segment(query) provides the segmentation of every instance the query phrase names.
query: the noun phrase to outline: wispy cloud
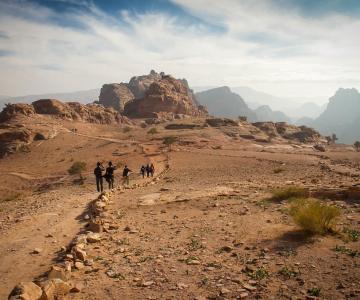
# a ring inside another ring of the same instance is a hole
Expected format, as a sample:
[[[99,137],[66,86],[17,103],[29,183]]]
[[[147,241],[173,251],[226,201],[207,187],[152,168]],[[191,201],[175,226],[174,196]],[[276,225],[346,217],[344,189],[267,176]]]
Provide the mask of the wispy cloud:
[[[300,13],[298,8],[291,6],[285,12],[275,1],[233,0],[214,1],[210,0],[173,0],[172,2],[193,18],[184,19],[167,11],[153,11],[137,12],[122,8],[110,14],[102,10],[91,1],[61,0],[72,5],[72,9],[59,12],[50,8],[26,1],[0,2],[0,49],[11,55],[1,56],[0,83],[0,93],[14,95],[34,93],[78,90],[99,87],[104,83],[123,81],[136,74],[146,73],[151,69],[168,72],[180,77],[186,77],[192,85],[247,85],[280,95],[303,96],[331,95],[338,86],[354,85],[360,88],[360,62],[358,58],[360,47],[360,20],[352,15],[332,12],[313,19]]]

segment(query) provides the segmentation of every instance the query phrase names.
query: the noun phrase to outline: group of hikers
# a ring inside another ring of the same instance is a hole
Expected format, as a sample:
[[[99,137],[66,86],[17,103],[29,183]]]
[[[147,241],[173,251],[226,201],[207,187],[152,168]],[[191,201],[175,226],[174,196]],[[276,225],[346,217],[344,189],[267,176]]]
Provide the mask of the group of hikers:
[[[97,165],[94,170],[94,174],[96,178],[96,183],[98,193],[103,191],[103,177],[108,183],[109,189],[113,189],[114,187],[114,172],[117,168],[117,167],[113,165],[111,161],[110,161],[107,168],[105,169],[101,163],[97,161]],[[151,164],[143,165],[141,166],[140,171],[142,178],[145,178],[145,174],[148,177],[153,177],[155,172],[155,168],[152,162]],[[122,183],[128,185],[129,185],[130,181],[129,177],[132,172],[133,171],[129,169],[127,165],[125,165],[122,175],[123,180]],[[102,173],[105,171],[105,174]]]

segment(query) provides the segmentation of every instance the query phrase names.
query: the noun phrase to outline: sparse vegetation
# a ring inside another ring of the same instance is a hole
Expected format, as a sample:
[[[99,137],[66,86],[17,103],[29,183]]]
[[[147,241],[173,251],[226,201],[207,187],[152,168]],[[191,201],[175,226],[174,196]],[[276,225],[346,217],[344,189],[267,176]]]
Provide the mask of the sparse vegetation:
[[[70,175],[74,175],[79,174],[81,180],[83,180],[82,173],[85,169],[86,167],[86,163],[82,161],[75,161],[68,170],[68,172]]]
[[[356,141],[354,144],[354,146],[355,150],[359,152],[360,150],[360,141]]]
[[[315,297],[319,297],[321,292],[321,289],[316,287],[312,287],[314,288],[309,289],[308,292],[309,295]]]
[[[280,173],[285,171],[285,169],[280,167],[273,169],[273,173],[276,174]]]
[[[154,127],[150,129],[146,132],[149,134],[153,135],[158,133],[158,132],[157,128]]]
[[[127,126],[126,125],[123,129],[123,133],[127,133],[131,131],[133,129],[131,127]]]
[[[279,274],[283,276],[286,279],[290,279],[290,278],[298,276],[298,272],[296,271],[292,268],[290,268],[286,266],[282,267],[279,271]]]
[[[279,202],[285,200],[289,200],[293,198],[304,198],[309,196],[309,191],[306,189],[301,187],[295,186],[291,186],[283,188],[277,189],[272,192],[272,196],[269,200]]]
[[[269,274],[267,270],[265,268],[261,267],[248,275],[250,276],[250,277],[255,280],[261,280],[269,276]]]
[[[195,251],[200,249],[204,247],[203,246],[200,240],[193,238],[191,238],[191,240],[189,244],[188,245],[189,250],[191,251]]]
[[[359,252],[356,250],[351,249],[344,246],[342,246],[336,245],[334,249],[333,250],[333,251],[338,252],[345,254],[346,254],[352,257],[356,257],[356,256],[360,255],[360,252]]]
[[[345,228],[344,227],[343,232],[345,235],[345,240],[348,241],[355,242],[359,240],[360,240],[360,232],[354,229],[350,228]]]
[[[290,214],[295,222],[303,229],[308,232],[312,234],[325,234],[334,230],[335,223],[336,219],[340,214],[340,210],[335,206],[326,204],[324,201],[318,199],[310,198],[298,198],[292,202],[290,210]]]
[[[173,136],[167,136],[169,137],[165,137],[163,140],[163,144],[168,146],[170,152],[171,148],[171,145],[175,143],[177,141],[177,137]]]

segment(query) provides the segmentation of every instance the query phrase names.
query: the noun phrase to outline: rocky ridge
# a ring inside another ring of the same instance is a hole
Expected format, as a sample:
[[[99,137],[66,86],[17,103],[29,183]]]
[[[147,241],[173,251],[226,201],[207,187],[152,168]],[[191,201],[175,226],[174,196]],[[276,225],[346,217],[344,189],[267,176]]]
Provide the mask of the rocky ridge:
[[[65,129],[55,121],[60,120],[83,122],[99,124],[128,124],[132,123],[128,119],[112,108],[104,108],[103,106],[95,104],[83,104],[76,102],[72,102],[64,103],[55,99],[42,99],[29,104],[10,104],[6,106],[0,114],[0,157],[16,152],[20,150],[28,151],[28,146],[35,140],[45,140],[56,136],[59,130]]]

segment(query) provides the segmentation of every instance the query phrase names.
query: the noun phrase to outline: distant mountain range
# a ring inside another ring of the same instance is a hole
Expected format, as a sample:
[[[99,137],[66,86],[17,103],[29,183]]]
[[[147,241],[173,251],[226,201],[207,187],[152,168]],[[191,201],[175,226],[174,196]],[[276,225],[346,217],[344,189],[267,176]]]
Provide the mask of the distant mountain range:
[[[246,116],[249,121],[253,122],[257,121],[257,117],[255,112],[250,109],[242,98],[242,97],[237,94],[232,92],[229,87],[224,86],[203,91],[195,94],[197,101],[202,105],[206,106],[210,114],[216,116],[232,118],[236,118],[240,116]]]
[[[341,88],[330,98],[328,103],[321,105],[316,104],[312,102],[302,103],[283,98],[278,97],[257,91],[248,87],[235,87],[231,89],[224,86],[225,87],[212,88],[205,90],[202,88],[195,88],[196,91],[203,90],[195,94],[199,103],[206,106],[211,114],[225,117],[236,118],[239,116],[246,116],[250,122],[258,121],[293,122],[297,125],[306,125],[315,128],[325,135],[336,134],[340,142],[351,144],[360,139],[360,93],[355,89],[345,89]],[[77,101],[83,103],[90,103],[98,100],[100,89],[87,90],[65,93],[53,93],[23,96],[19,97],[11,97],[0,95],[0,111],[6,103],[30,103],[39,99],[57,99],[63,101]]]
[[[310,124],[312,126],[323,134],[327,135],[336,134],[339,142],[351,144],[356,141],[360,141],[360,93],[355,88],[347,89],[341,88],[336,91],[335,95],[329,99],[329,102],[324,112]]]
[[[64,93],[53,93],[33,95],[29,95],[16,97],[0,96],[0,108],[1,110],[6,103],[30,103],[37,100],[42,99],[57,99],[63,101],[75,101],[83,103],[88,103],[93,102],[98,100],[99,92],[100,94],[100,89],[92,89],[90,90],[78,91],[74,92]]]
[[[290,122],[292,121],[285,114],[280,111],[273,111],[269,106],[265,105],[259,107],[254,110],[250,108],[241,96],[231,91],[229,87],[225,86],[223,87],[213,88],[205,91],[199,92],[195,94],[197,101],[201,104],[207,107],[210,114],[217,116],[232,118],[236,118],[240,116],[246,116],[250,122],[261,121]]]

